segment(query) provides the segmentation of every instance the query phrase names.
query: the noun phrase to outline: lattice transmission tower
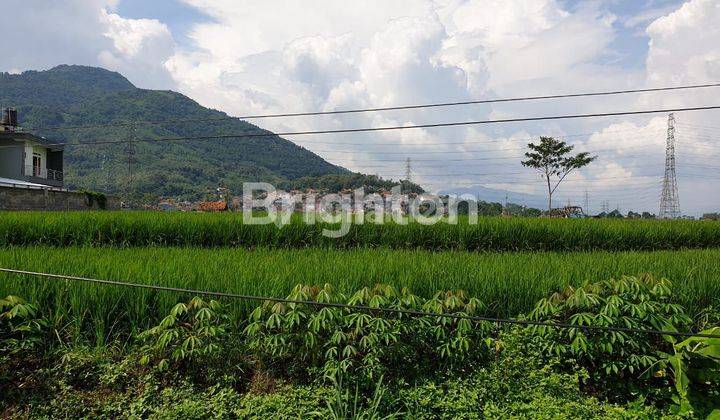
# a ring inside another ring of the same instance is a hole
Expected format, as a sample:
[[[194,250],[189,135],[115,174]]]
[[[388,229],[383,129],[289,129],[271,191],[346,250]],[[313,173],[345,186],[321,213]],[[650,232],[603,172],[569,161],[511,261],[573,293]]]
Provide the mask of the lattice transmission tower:
[[[670,113],[668,117],[666,152],[665,171],[663,182],[663,188],[660,203],[659,217],[666,219],[675,219],[681,217],[676,175],[675,152],[675,145],[674,114]]]
[[[411,159],[409,156],[406,160],[405,165],[405,178],[408,183],[411,183],[412,174]]]

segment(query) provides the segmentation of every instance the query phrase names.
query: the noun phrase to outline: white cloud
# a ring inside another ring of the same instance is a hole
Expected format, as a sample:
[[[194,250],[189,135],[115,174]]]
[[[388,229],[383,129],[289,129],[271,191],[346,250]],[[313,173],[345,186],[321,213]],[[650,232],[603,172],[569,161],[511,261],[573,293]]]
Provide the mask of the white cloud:
[[[632,16],[615,16],[600,2],[570,3],[556,0],[428,0],[343,2],[326,0],[260,2],[256,0],[182,0],[210,18],[194,25],[183,39],[190,40],[178,48],[167,26],[159,20],[126,18],[115,13],[115,1],[71,0],[64,3],[9,0],[20,18],[7,22],[2,31],[19,35],[11,40],[17,45],[0,64],[0,70],[44,68],[63,62],[102,65],[121,72],[143,87],[173,87],[205,105],[221,109],[233,115],[372,107],[565,92],[610,90],[634,87],[720,81],[720,0],[692,0],[679,7],[647,10]],[[522,180],[535,180],[533,172],[519,164],[527,138],[542,133],[567,139],[581,150],[603,150],[598,161],[575,176],[564,190],[575,201],[586,178],[588,187],[631,203],[641,190],[643,205],[653,211],[656,191],[617,180],[628,175],[648,183],[662,171],[666,116],[543,122],[293,138],[296,142],[347,168],[397,178],[402,175],[405,152],[414,159],[415,177],[431,188],[504,180],[507,189],[542,193],[542,186],[522,185]],[[257,120],[252,121],[275,131],[351,128],[632,109],[713,104],[717,91],[701,91],[488,105],[318,117]],[[683,152],[696,153],[716,147],[703,125],[717,113],[678,114],[678,166]],[[645,68],[628,68],[618,64],[616,46],[623,31],[644,26],[649,45]],[[691,202],[717,204],[720,198],[697,179],[681,178],[681,196]],[[497,177],[430,175],[440,173],[499,173]],[[694,156],[691,165],[709,162],[708,156]],[[593,136],[562,137],[576,132],[596,132]],[[698,188],[683,188],[688,181]],[[26,54],[33,49],[43,53]]]
[[[465,99],[492,92],[509,93],[527,90],[528,85],[548,80],[569,90],[573,84],[582,85],[589,75],[600,75],[607,85],[617,75],[598,71],[592,61],[604,53],[612,37],[612,16],[588,7],[571,14],[553,0],[502,2],[458,1],[405,1],[401,7],[392,1],[379,8],[377,2],[345,3],[322,1],[265,5],[254,2],[216,2],[185,0],[209,15],[214,21],[197,25],[189,34],[195,45],[175,55],[167,65],[181,89],[204,104],[220,107],[235,115],[260,112],[278,112],[307,109],[334,109],[353,106],[378,106]],[[301,129],[362,124],[382,120],[396,123],[419,122],[427,119],[456,118],[480,118],[489,115],[490,107],[476,107],[388,114],[382,118],[362,116],[346,118],[262,122],[269,128],[279,130],[289,125]],[[283,8],[288,19],[277,16],[278,7]]]
[[[462,100],[495,95],[504,96],[612,89],[642,84],[645,74],[608,64],[614,60],[611,46],[616,37],[617,17],[592,4],[583,4],[570,11],[554,0],[512,1],[432,0],[398,3],[341,3],[327,1],[273,3],[185,0],[212,17],[212,21],[197,25],[189,34],[194,44],[177,53],[167,64],[181,90],[206,105],[217,107],[236,115],[305,110],[328,110]],[[439,173],[499,173],[512,190],[542,192],[542,186],[530,187],[519,182],[535,179],[533,172],[521,166],[522,148],[532,133],[557,134],[603,130],[606,120],[418,130],[292,139],[334,162],[352,169],[394,178],[402,176],[404,151],[413,158],[416,178],[430,188],[497,181],[498,176],[435,176]],[[590,101],[532,102],[507,105],[444,108],[341,116],[256,121],[263,126],[278,131],[346,128],[439,122],[629,108],[627,96]],[[610,178],[605,183],[593,178],[594,188],[612,188],[625,173],[644,174],[627,153],[607,153],[595,169],[586,171],[588,177]],[[586,141],[572,141],[580,146],[597,148],[594,143],[617,144],[618,136],[609,128]],[[646,143],[639,137],[627,144],[657,147],[663,133]],[[644,131],[644,119],[630,120],[624,130]],[[585,172],[573,176],[573,181],[582,181]],[[287,12],[278,17],[278,6]]]
[[[657,83],[678,83],[720,80],[720,45],[717,41],[720,37],[720,2],[713,0],[694,0],[684,4],[677,10],[652,22],[647,29],[647,34],[651,39],[647,62],[648,81]]]
[[[97,65],[121,72],[133,82],[143,87],[169,88],[173,86],[172,81],[162,63],[174,53],[174,41],[167,27],[157,20],[141,19],[125,19],[112,12],[117,4],[118,0],[69,0],[61,2],[49,2],[37,0],[4,0],[2,8],[3,12],[11,11],[12,18],[3,17],[2,36],[5,46],[0,71],[36,69],[45,69],[61,64]]]
[[[357,70],[351,56],[344,53],[347,48],[351,48],[349,35],[339,36],[340,37],[329,38],[318,36],[298,39],[289,43],[283,51],[283,64],[289,76],[307,89],[313,97],[312,101],[325,102],[333,88],[343,82],[356,79]]]
[[[138,55],[142,48],[147,47],[147,41],[156,38],[160,38],[173,39],[166,25],[155,19],[125,19],[114,13],[108,13],[104,8],[100,12],[100,22],[108,26],[104,35],[112,40],[116,50],[124,56],[131,57]]]
[[[114,48],[102,50],[98,55],[98,61],[102,66],[118,71],[131,79],[140,80],[145,84],[155,87],[172,87],[173,85],[166,69],[162,62],[174,54],[175,44],[172,34],[166,25],[155,19],[126,19],[114,13],[108,13],[105,9],[101,9],[99,19],[106,29],[103,35],[112,40]]]
[[[371,101],[379,106],[424,102],[441,98],[450,98],[461,99],[467,97],[467,83],[464,71],[460,68],[439,60],[438,56],[442,53],[442,42],[446,34],[440,22],[432,17],[426,18],[406,18],[390,20],[384,30],[375,34],[369,46],[362,50],[359,67],[361,80],[366,86]]]

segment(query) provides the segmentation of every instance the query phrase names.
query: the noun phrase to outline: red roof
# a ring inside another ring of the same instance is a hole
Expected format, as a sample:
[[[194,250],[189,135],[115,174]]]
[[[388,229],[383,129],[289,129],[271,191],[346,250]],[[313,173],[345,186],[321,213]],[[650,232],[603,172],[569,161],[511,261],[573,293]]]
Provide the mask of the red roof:
[[[219,201],[217,202],[200,202],[198,207],[200,211],[212,212],[219,211],[227,211],[227,204],[223,201]]]

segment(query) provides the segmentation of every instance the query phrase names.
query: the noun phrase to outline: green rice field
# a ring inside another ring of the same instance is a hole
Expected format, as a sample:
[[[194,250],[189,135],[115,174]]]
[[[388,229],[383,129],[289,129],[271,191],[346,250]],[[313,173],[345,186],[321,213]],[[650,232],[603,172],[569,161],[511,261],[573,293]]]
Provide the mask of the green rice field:
[[[720,249],[643,252],[578,252],[568,253],[546,252],[483,253],[456,251],[435,252],[419,250],[359,249],[348,250],[308,249],[176,248],[10,247],[0,250],[0,267],[188,288],[269,296],[285,296],[296,283],[322,284],[331,283],[343,291],[355,290],[362,286],[384,283],[407,287],[417,294],[428,296],[439,290],[464,289],[488,304],[487,315],[514,316],[529,310],[537,300],[568,285],[577,285],[587,281],[648,272],[671,279],[676,299],[695,314],[707,305],[720,303]],[[176,303],[188,297],[169,292],[159,292],[4,274],[0,273],[0,296],[15,294],[36,302],[50,311],[55,325],[101,342],[114,335],[142,329],[154,323]],[[255,303],[231,301],[237,315],[245,314]]]
[[[473,226],[463,217],[457,224],[439,223],[429,226],[411,222],[406,225],[394,223],[352,225],[348,234],[338,239],[329,238],[320,234],[324,228],[337,228],[323,223],[305,224],[297,216],[286,226],[279,228],[275,225],[244,225],[240,214],[167,213],[151,212],[79,212],[57,213],[29,212],[0,212],[0,246],[108,246],[131,247],[142,246],[307,248],[316,247],[345,249],[366,247],[400,249],[491,251],[518,251],[665,250],[720,247],[720,223],[707,221],[682,221],[518,218],[482,217]]]

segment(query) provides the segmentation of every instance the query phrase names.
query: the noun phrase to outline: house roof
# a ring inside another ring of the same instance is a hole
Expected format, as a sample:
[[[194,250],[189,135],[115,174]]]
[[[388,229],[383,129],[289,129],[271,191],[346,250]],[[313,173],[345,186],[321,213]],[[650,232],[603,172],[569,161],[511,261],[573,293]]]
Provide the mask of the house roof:
[[[26,181],[7,178],[0,177],[0,186],[6,187],[25,188],[38,188],[47,189],[52,187],[47,185],[39,184]]]
[[[44,137],[34,135],[30,133],[24,132],[13,131],[9,132],[0,132],[0,139],[27,140],[35,142],[48,147],[55,150],[63,150],[63,145],[59,144],[52,140],[48,139]]]
[[[223,211],[227,210],[227,204],[223,201],[219,201],[217,202],[200,202],[199,205],[199,210],[202,211]]]

